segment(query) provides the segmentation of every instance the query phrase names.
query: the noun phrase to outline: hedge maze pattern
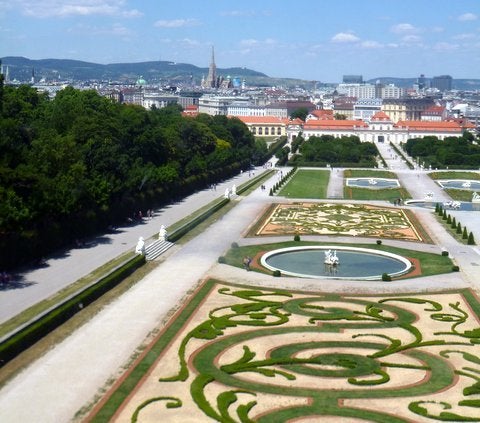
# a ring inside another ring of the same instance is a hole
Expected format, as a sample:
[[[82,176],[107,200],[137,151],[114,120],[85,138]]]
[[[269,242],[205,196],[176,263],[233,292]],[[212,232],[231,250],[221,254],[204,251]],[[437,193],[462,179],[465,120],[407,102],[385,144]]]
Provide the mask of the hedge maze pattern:
[[[390,238],[411,241],[423,241],[405,211],[399,208],[390,208],[359,204],[300,203],[292,203],[290,204],[277,204],[262,219],[263,223],[255,235],[284,235],[288,234],[311,235],[343,235]]]
[[[229,285],[215,281],[208,281],[158,340],[156,344],[164,342],[158,352],[159,357],[123,404],[115,417],[120,421],[145,422],[168,421],[279,422],[305,418],[309,421],[358,421],[385,422],[480,421],[480,303],[471,291],[463,290],[443,293],[382,296],[295,293]],[[124,384],[134,386],[127,378]],[[116,391],[126,390],[122,384]]]

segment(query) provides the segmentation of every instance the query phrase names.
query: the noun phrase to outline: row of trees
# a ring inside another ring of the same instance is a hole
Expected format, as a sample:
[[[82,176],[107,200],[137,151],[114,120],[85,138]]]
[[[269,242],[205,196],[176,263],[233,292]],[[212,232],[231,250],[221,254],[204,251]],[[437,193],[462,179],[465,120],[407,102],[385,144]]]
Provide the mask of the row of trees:
[[[295,153],[290,162],[295,165],[312,165],[325,166],[327,163],[333,166],[352,167],[375,167],[377,163],[376,159],[379,154],[377,149],[373,142],[361,142],[358,136],[346,136],[338,138],[330,135],[323,135],[319,137],[313,136],[306,141],[300,136],[292,142],[292,152]]]
[[[12,87],[3,85],[0,80],[0,269],[17,265],[25,258],[41,257],[54,249],[91,234],[110,225],[120,223],[133,214],[180,198],[193,191],[232,175],[241,169],[265,161],[268,153],[265,142],[256,142],[246,126],[240,120],[217,116],[200,115],[195,118],[182,117],[180,108],[175,106],[149,111],[140,107],[114,103],[92,91],[81,91],[66,87],[52,100],[28,86]]]
[[[412,157],[417,158],[428,166],[430,165],[434,168],[445,168],[449,167],[464,168],[478,168],[480,165],[480,146],[476,143],[473,135],[465,131],[462,137],[446,137],[443,141],[434,136],[426,136],[422,138],[409,139],[403,146],[404,150]]]

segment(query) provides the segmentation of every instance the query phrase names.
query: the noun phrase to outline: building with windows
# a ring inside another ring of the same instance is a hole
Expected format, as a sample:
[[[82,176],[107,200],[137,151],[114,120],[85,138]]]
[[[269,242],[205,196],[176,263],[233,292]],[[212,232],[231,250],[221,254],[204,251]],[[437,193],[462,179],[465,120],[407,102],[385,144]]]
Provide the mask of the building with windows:
[[[368,120],[374,115],[381,110],[382,104],[382,100],[378,98],[373,99],[359,99],[354,103],[353,108],[353,119],[356,120],[360,119],[361,120]]]
[[[273,116],[239,116],[238,119],[242,121],[246,125],[250,131],[254,136],[259,137],[269,138],[273,137],[275,138],[286,135],[286,130],[287,126],[291,121],[285,118],[284,119]],[[295,120],[298,124],[299,119]]]
[[[357,136],[363,142],[392,142],[396,144],[403,143],[412,138],[421,138],[425,136],[435,136],[439,139],[443,140],[447,137],[457,137],[462,136],[464,130],[473,130],[473,124],[465,125],[464,123],[456,121],[399,121],[395,123],[386,113],[380,111],[371,117],[370,121],[354,120],[308,120],[302,126],[297,122],[288,124],[286,129],[289,142],[293,141],[300,133],[307,140],[313,136],[329,135],[338,138],[346,136]]]
[[[383,99],[381,110],[388,115],[393,122],[409,120],[421,120],[422,113],[427,109],[435,104],[432,98],[414,98],[410,99],[406,98],[406,99]]]
[[[434,76],[431,81],[431,88],[433,88],[437,89],[442,92],[452,90],[452,86],[453,78],[449,75],[442,75],[440,76]]]

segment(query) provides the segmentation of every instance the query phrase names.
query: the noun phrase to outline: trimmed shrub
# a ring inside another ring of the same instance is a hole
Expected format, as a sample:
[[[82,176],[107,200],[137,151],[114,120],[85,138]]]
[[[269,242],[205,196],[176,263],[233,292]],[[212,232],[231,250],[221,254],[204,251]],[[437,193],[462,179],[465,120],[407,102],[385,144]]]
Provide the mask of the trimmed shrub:
[[[43,337],[64,323],[85,307],[122,282],[122,281],[145,263],[145,256],[141,255],[136,255],[94,283],[42,315],[5,341],[0,346],[0,363],[3,365],[14,357],[28,348]]]
[[[446,220],[447,219],[447,215],[446,210],[443,210],[442,216],[442,220]]]
[[[442,256],[448,256],[449,254],[449,252],[445,250],[444,249],[441,253]]]
[[[435,206],[435,213],[438,213],[439,211],[439,203],[436,203]]]
[[[451,227],[453,229],[455,229],[457,226],[456,218],[454,216],[452,220]]]
[[[453,265],[452,267],[452,271],[454,272],[458,272],[459,270],[459,266],[457,265]]]
[[[462,239],[468,239],[468,235],[466,227],[463,228]]]
[[[387,273],[383,273],[382,276],[382,281],[390,281],[392,280],[391,276]]]
[[[219,262],[217,263],[223,264],[227,261],[226,260],[224,256],[219,256],[217,261]]]
[[[379,245],[383,244],[382,243],[382,240],[376,240],[376,244]]]
[[[281,273],[280,270],[276,269],[278,270],[274,270],[272,274],[275,277],[281,277]]]
[[[452,223],[452,219],[450,214],[448,214],[446,222],[447,224],[451,224]]]
[[[461,222],[458,222],[457,227],[456,233],[459,234],[463,233],[462,232],[462,227],[460,223]]]
[[[475,245],[474,236],[472,232],[470,232],[468,238],[467,244],[470,245]]]
[[[300,240],[300,235],[296,234],[294,236],[294,240],[295,242],[299,242]]]
[[[237,242],[232,242],[231,247],[232,248],[239,248],[239,246]]]

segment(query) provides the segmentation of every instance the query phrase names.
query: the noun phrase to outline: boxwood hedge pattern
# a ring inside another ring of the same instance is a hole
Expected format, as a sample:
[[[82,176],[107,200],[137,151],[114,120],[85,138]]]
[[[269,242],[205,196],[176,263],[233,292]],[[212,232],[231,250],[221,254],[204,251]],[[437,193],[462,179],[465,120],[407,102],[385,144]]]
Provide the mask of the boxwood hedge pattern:
[[[374,422],[441,421],[480,421],[480,302],[469,289],[440,293],[379,296],[299,293],[230,285],[210,279],[201,287],[189,302],[94,412],[89,421],[107,421],[114,415],[125,421],[202,421],[208,418],[221,422],[276,422],[303,417],[358,418]]]

